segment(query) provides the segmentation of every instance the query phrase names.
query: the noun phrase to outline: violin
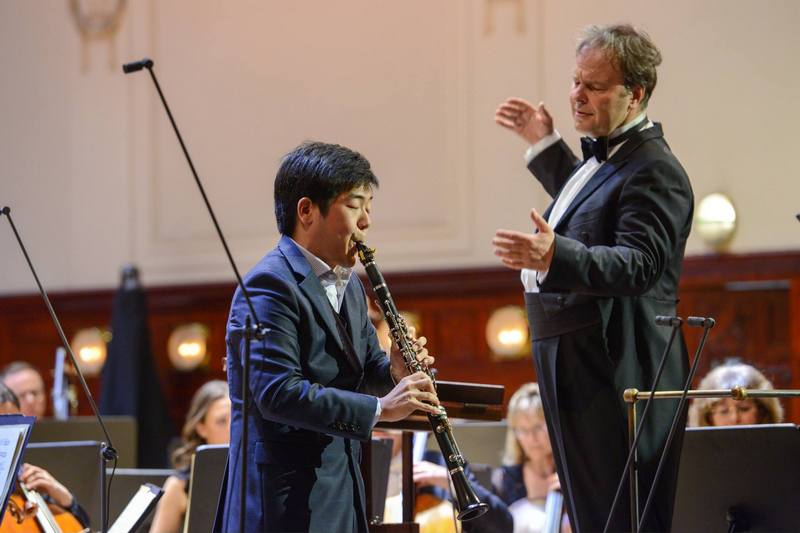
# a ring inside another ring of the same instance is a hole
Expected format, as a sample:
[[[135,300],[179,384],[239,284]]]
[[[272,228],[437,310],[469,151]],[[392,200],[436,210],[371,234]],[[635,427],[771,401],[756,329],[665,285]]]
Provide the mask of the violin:
[[[0,533],[83,533],[87,531],[71,513],[54,504],[47,504],[42,496],[34,490],[29,490],[24,484],[18,483],[19,490],[10,495],[4,516],[0,526]]]

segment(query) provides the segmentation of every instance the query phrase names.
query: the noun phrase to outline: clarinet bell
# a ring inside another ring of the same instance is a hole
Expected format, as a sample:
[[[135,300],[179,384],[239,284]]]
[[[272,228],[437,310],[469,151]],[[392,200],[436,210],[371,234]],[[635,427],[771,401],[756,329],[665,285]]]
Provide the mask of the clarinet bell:
[[[488,511],[488,505],[480,501],[468,481],[462,469],[451,476],[455,491],[456,503],[458,510],[457,518],[462,522],[472,520],[481,516]]]

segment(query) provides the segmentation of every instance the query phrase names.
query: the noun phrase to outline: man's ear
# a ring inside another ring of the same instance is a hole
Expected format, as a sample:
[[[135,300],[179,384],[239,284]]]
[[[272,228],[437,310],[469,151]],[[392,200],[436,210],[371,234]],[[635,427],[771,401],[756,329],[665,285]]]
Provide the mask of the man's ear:
[[[643,86],[639,85],[634,85],[630,92],[631,96],[630,108],[641,106],[645,96],[645,90]]]
[[[297,204],[297,211],[296,213],[298,222],[304,226],[302,227],[308,227],[312,222],[315,216],[315,213],[319,211],[314,203],[309,197],[302,197]]]

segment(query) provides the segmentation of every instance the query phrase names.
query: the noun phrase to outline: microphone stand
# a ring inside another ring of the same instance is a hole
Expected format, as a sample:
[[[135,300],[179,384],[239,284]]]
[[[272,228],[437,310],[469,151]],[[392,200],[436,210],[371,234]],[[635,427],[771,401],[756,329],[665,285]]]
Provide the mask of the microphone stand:
[[[687,325],[694,327],[703,327],[703,333],[695,353],[693,362],[671,424],[670,430],[657,467],[644,508],[636,529],[636,533],[640,532],[654,497],[657,486],[671,443],[678,428],[678,422],[684,409],[687,399],[688,393],[699,363],[700,357],[710,330],[715,324],[714,318],[696,317],[691,316],[687,318]]]
[[[237,281],[238,286],[245,299],[250,312],[245,318],[245,347],[242,364],[242,434],[240,445],[241,471],[240,500],[239,533],[245,533],[246,485],[248,466],[247,462],[249,413],[250,405],[249,372],[251,349],[251,343],[253,339],[262,340],[270,330],[256,320],[256,313],[249,294],[245,286],[200,179],[163,93],[153,70],[153,60],[146,58],[139,61],[128,63],[122,66],[123,72],[127,74],[147,69],[158,93],[186,159],[226,254]]]
[[[635,432],[635,436],[630,444],[629,451],[605,525],[603,532],[607,533],[614,513],[619,502],[625,482],[632,468],[639,441],[652,400],[648,398],[643,411],[639,425]],[[660,326],[666,326],[671,328],[670,338],[662,353],[651,390],[655,391],[661,378],[666,361],[677,334],[684,320],[680,317],[662,316],[655,316],[655,323]],[[631,471],[630,480],[631,527],[633,528],[637,521],[638,511],[638,481]]]
[[[52,306],[46,291],[41,283],[24,244],[11,216],[11,209],[7,206],[0,209],[0,215],[6,215],[13,232],[30,269],[64,348],[69,356],[71,362],[75,369],[80,382],[94,415],[98,421],[106,441],[101,443],[101,453],[105,462],[102,473],[103,485],[106,485],[105,478],[106,464],[113,461],[116,469],[117,451],[113,446],[112,441],[88,386],[78,364],[73,351],[67,339],[60,322]],[[108,504],[110,493],[111,479],[104,488],[101,498],[101,515],[102,529],[104,533],[108,530]]]

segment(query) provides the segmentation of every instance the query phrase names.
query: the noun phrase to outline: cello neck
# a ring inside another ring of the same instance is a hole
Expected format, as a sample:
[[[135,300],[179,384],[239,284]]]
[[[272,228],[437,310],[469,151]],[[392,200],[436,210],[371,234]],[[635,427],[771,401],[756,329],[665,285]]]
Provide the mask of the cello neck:
[[[36,519],[44,533],[62,533],[62,530],[45,501],[37,491],[29,489],[22,483],[19,483],[20,489],[25,498],[37,506]]]

